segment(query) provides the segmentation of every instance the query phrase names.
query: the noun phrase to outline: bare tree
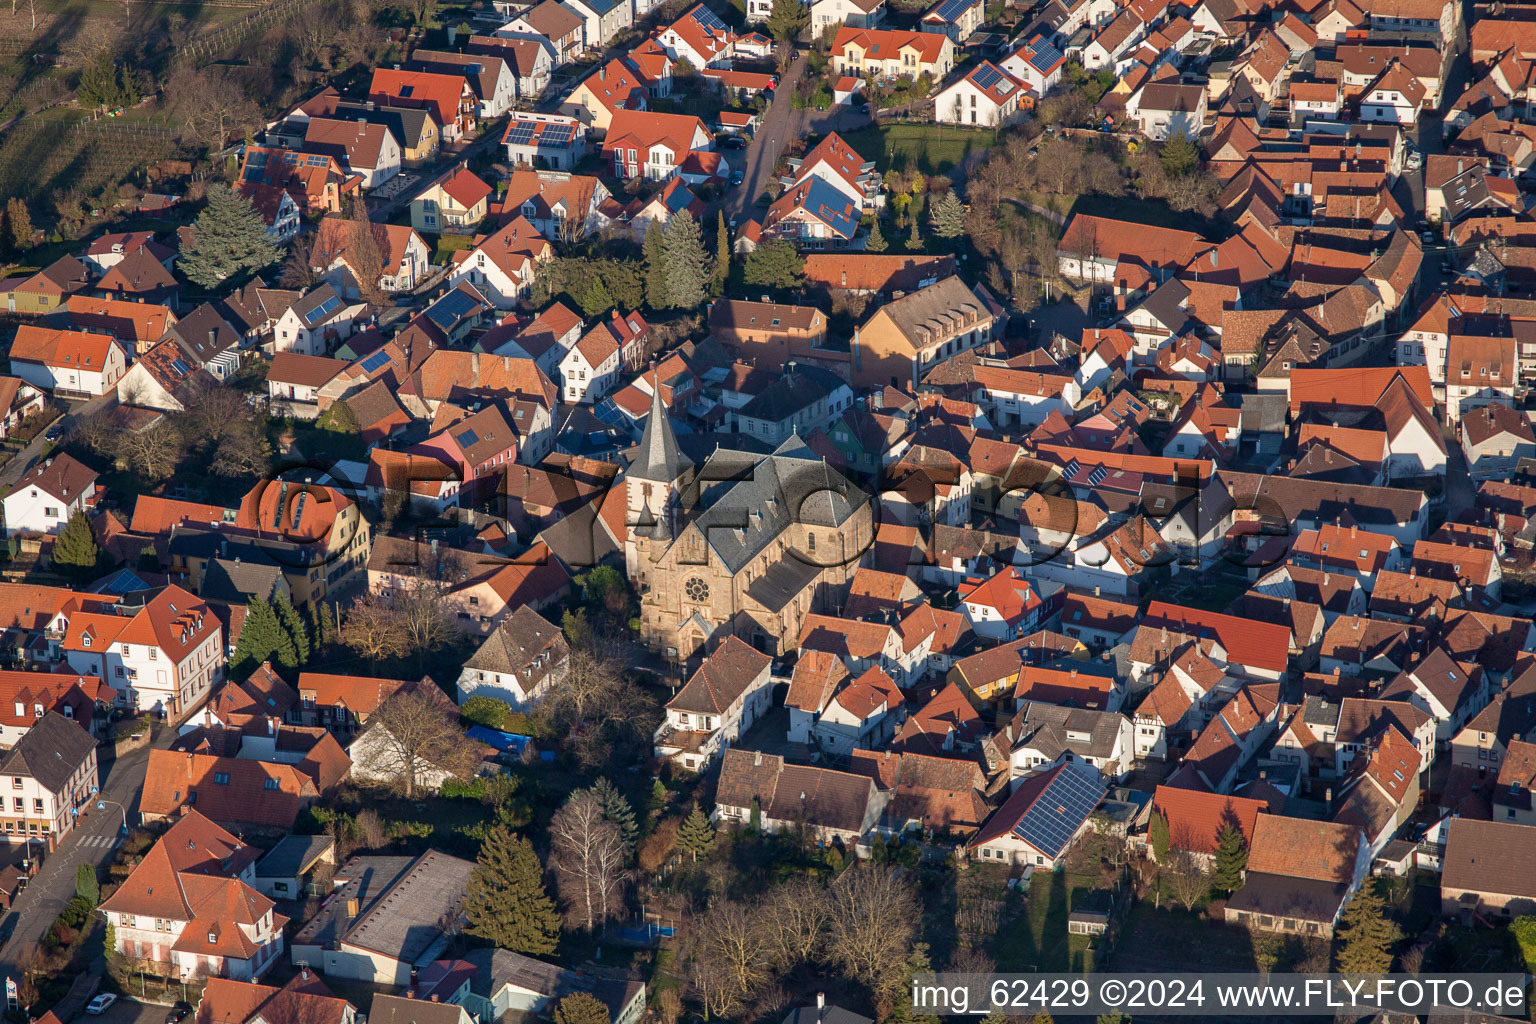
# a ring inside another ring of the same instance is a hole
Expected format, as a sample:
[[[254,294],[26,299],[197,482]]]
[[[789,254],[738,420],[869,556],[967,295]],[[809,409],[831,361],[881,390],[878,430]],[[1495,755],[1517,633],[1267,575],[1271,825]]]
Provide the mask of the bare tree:
[[[1189,911],[1210,891],[1211,879],[1209,870],[1198,856],[1186,850],[1177,850],[1171,856],[1168,863],[1163,866],[1162,873],[1172,895]]]
[[[570,922],[589,931],[606,922],[619,907],[621,889],[626,876],[623,866],[625,854],[622,838],[617,828],[604,818],[601,800],[588,789],[576,792],[550,821],[551,860],[554,867],[560,896]]]
[[[721,900],[695,922],[689,956],[696,988],[711,1013],[721,1016],[731,1014],[756,992],[768,976],[773,954],[770,933],[762,927],[755,909],[733,901]]]
[[[370,591],[355,600],[342,622],[339,637],[343,644],[374,664],[384,659],[402,656],[409,650],[406,633],[394,611],[386,602]]]
[[[217,76],[190,68],[185,68],[176,72],[167,83],[165,91],[170,107],[181,120],[188,134],[198,141],[217,150],[225,146],[232,137],[243,136],[261,123],[260,109],[249,99],[241,85],[225,76]]]
[[[185,456],[186,444],[181,432],[170,422],[163,421],[153,426],[135,431],[123,431],[118,434],[117,454],[138,473],[151,480],[160,480],[171,475]]]
[[[353,221],[349,221],[345,257],[354,278],[360,299],[378,308],[387,306],[390,300],[381,283],[381,279],[388,271],[385,254],[389,251],[387,235],[384,226],[367,219],[365,205],[359,200]]]
[[[571,628],[567,629],[570,652],[566,677],[552,688],[546,700],[547,709],[558,719],[576,723],[608,718],[615,710],[615,699],[622,689],[622,672],[626,662],[624,644],[609,631],[590,626],[584,615],[572,616]]]
[[[429,653],[456,642],[463,634],[456,617],[447,602],[447,595],[468,575],[469,567],[463,553],[450,549],[441,549],[410,567],[410,571],[396,577],[389,602],[406,640],[408,651],[415,653],[419,660]]]
[[[769,935],[771,955],[775,965],[782,970],[818,961],[824,952],[827,932],[832,913],[825,887],[813,878],[801,874],[770,890],[759,915]]]
[[[472,773],[479,761],[478,747],[468,741],[458,722],[458,709],[429,679],[401,688],[370,716],[367,734],[373,737],[366,746],[373,759],[370,766],[375,772],[392,778],[409,800],[436,776],[464,777]]]
[[[844,874],[830,890],[831,926],[828,946],[832,962],[858,980],[878,991],[899,980],[920,916],[920,907],[910,884],[885,868],[859,867]]]
[[[307,291],[319,283],[320,275],[312,260],[313,242],[301,237],[293,240],[288,254],[282,264],[278,282],[285,288]]]

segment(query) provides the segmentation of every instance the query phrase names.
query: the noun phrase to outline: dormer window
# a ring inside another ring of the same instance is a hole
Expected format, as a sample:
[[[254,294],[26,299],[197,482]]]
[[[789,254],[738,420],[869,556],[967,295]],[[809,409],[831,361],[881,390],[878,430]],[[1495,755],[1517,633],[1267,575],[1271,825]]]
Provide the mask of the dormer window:
[[[88,634],[82,634],[81,639],[81,643],[83,647],[88,648],[92,647],[92,637]]]

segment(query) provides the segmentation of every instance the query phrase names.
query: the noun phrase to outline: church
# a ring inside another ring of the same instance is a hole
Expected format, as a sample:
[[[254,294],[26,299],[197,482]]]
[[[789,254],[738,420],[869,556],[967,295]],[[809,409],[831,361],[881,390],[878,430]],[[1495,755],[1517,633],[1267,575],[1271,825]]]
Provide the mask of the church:
[[[640,634],[645,643],[681,664],[733,634],[762,652],[777,656],[795,647],[806,615],[837,608],[856,569],[873,546],[874,512],[870,497],[793,435],[768,456],[719,448],[700,466],[681,451],[657,387],[639,449],[625,477],[629,531],[625,551],[627,571],[641,601]]]

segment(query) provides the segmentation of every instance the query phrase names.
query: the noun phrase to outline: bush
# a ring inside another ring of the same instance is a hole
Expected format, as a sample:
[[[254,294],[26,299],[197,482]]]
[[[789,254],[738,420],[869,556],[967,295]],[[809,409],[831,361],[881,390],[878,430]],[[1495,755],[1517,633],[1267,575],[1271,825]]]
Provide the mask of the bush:
[[[1226,900],[1221,898],[1217,898],[1210,900],[1206,907],[1206,913],[1210,921],[1217,923],[1223,923],[1225,920],[1225,914]]]

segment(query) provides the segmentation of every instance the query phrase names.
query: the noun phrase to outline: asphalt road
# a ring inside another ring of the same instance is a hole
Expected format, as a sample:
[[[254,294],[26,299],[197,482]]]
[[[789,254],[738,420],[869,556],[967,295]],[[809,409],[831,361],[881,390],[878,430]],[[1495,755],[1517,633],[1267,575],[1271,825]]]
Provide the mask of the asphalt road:
[[[101,866],[109,861],[118,843],[118,831],[123,821],[123,811],[109,803],[105,810],[97,810],[93,801],[58,849],[46,858],[38,875],[31,880],[12,910],[20,915],[10,940],[0,947],[0,974],[12,976],[40,942],[46,930],[73,897],[76,867],[84,862]],[[128,824],[137,824],[137,804],[142,791],[149,754],[147,745],[101,765],[101,798],[126,807]],[[160,744],[168,745],[175,732],[167,728],[161,732]],[[98,756],[105,752],[110,759],[110,747],[98,747]]]

